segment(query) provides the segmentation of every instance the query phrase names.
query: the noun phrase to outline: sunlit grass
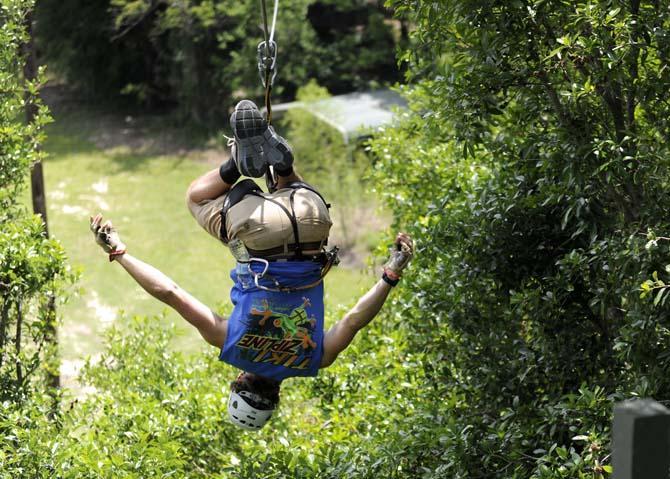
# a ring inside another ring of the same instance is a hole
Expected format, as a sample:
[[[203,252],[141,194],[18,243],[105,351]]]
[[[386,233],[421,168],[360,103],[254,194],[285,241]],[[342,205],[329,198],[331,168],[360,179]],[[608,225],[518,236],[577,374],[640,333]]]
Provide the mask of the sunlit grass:
[[[228,275],[233,263],[226,248],[198,227],[185,206],[184,196],[187,187],[192,180],[212,167],[204,162],[173,155],[161,156],[139,154],[125,147],[101,150],[87,139],[96,126],[91,113],[77,112],[58,118],[48,131],[48,141],[45,148],[50,155],[44,166],[50,233],[62,242],[74,267],[82,272],[77,291],[66,305],[58,310],[64,324],[59,332],[63,359],[80,359],[100,350],[101,332],[122,313],[130,315],[157,315],[166,312],[161,321],[176,322],[180,332],[176,347],[188,351],[199,350],[204,344],[197,332],[177,315],[149,296],[116,264],[110,264],[105,255],[94,242],[88,228],[88,215],[99,212],[114,222],[132,254],[158,268],[206,304],[223,313],[231,311],[228,296],[231,283]],[[326,282],[327,314],[331,322],[343,305],[349,305],[375,280],[369,270],[336,268],[329,275]]]

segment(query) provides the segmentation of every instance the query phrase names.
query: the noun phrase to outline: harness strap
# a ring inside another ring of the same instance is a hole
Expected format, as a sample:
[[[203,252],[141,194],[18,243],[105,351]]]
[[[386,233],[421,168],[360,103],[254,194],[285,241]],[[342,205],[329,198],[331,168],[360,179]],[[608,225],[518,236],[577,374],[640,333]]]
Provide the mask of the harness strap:
[[[330,209],[331,204],[326,202],[326,201],[319,191],[309,184],[305,182],[301,181],[294,181],[289,184],[288,187],[289,188],[297,189],[302,188],[306,189],[312,192],[318,196],[323,202],[327,209]]]
[[[337,254],[339,249],[335,247],[329,251],[325,252],[326,260],[324,265],[321,270],[319,278],[313,282],[307,285],[296,287],[288,287],[282,286],[273,276],[262,274],[254,274],[254,283],[259,289],[270,292],[294,292],[313,288],[322,282],[324,277],[328,274],[332,266],[339,263],[338,255]],[[275,285],[275,288],[271,288],[261,285],[259,280],[264,277],[273,281]]]
[[[225,199],[220,213],[221,217],[221,223],[219,233],[219,237],[224,244],[227,244],[229,240],[226,227],[226,216],[228,211],[239,202],[248,194],[254,192],[258,193],[261,189],[252,179],[246,179],[237,183],[228,193]]]
[[[267,113],[267,121],[268,125],[272,125],[272,117],[271,94],[272,90],[271,77],[271,71],[268,69],[266,69],[265,74],[265,83],[266,83],[264,100]]]
[[[300,258],[302,257],[302,250],[298,234],[299,234],[297,226],[297,221],[294,204],[294,199],[297,189],[293,189],[290,195],[289,199],[290,207],[291,207],[292,221],[295,221],[294,234],[294,250],[297,257]]]
[[[284,246],[279,246],[277,247],[264,250],[255,250],[247,248],[249,255],[264,258],[269,260],[286,259],[291,259],[295,258],[295,254],[287,255]],[[313,250],[320,250],[323,245],[323,240],[318,242],[303,243],[299,245],[303,252]],[[289,244],[287,249],[295,251],[297,245],[293,244]],[[279,256],[276,258],[270,258],[273,256]],[[303,257],[308,258],[303,253]]]

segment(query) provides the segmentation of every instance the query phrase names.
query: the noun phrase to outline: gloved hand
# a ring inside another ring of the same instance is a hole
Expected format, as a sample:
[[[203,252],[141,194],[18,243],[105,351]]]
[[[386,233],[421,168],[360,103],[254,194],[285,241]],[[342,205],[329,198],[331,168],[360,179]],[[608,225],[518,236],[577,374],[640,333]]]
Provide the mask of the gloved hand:
[[[96,216],[90,218],[90,228],[94,235],[96,243],[101,246],[104,251],[109,254],[110,262],[117,256],[124,254],[126,251],[126,245],[121,241],[118,232],[114,229],[110,219],[103,224],[101,224],[103,218],[101,214],[97,214]]]
[[[384,267],[384,276],[386,281],[393,286],[397,283],[402,274],[403,271],[409,263],[413,255],[414,249],[413,241],[410,236],[404,233],[398,233],[394,243],[394,249],[392,249],[390,256]]]

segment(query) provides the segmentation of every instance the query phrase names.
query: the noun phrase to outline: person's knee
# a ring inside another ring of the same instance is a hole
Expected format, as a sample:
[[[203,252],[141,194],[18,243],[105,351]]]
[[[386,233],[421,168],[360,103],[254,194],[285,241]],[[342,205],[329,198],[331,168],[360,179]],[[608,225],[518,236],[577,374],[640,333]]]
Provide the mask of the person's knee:
[[[185,197],[185,201],[187,208],[191,214],[194,218],[198,218],[196,213],[198,209],[199,205],[193,201],[191,196],[190,194],[190,190],[189,188]]]
[[[191,203],[196,204],[200,202],[197,200],[198,192],[198,179],[192,181],[187,189],[186,194],[186,201],[189,208]]]

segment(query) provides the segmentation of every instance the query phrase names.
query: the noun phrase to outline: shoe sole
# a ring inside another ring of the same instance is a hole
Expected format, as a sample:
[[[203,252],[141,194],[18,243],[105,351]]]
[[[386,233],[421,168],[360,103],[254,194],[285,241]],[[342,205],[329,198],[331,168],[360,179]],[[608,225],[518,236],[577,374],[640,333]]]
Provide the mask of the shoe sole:
[[[267,123],[254,103],[250,101],[244,100],[237,105],[235,110],[231,116],[230,122],[237,144],[235,159],[238,169],[243,175],[257,178],[263,176],[267,168],[267,163],[263,157],[263,135],[267,132],[268,127]]]
[[[280,170],[285,170],[292,166],[293,160],[292,150],[286,140],[277,134],[271,126],[269,126],[263,135],[263,155],[268,164]]]

